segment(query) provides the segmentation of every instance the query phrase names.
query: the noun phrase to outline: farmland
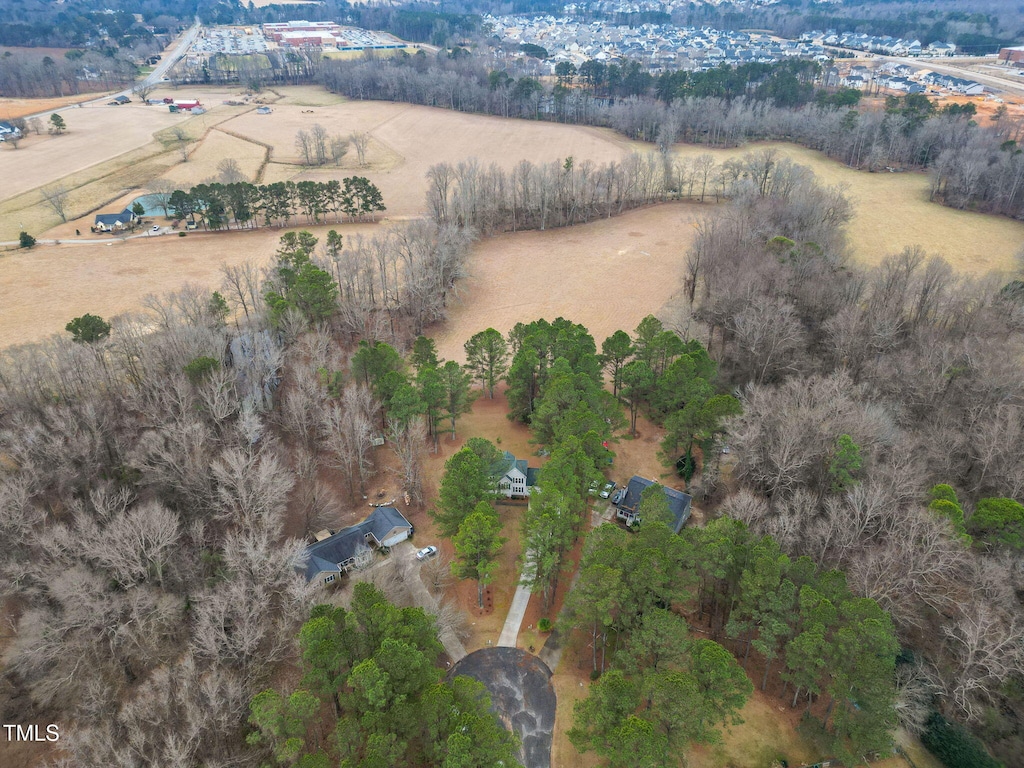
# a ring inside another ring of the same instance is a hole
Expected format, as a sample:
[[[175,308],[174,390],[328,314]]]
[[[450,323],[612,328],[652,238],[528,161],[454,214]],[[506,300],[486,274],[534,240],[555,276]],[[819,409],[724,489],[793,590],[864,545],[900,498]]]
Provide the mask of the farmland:
[[[508,168],[520,160],[549,161],[567,157],[599,163],[619,160],[632,151],[650,151],[650,146],[627,140],[610,130],[498,118],[385,102],[349,102],[315,87],[298,87],[262,94],[257,101],[272,104],[272,114],[256,115],[255,100],[226,88],[155,92],[154,96],[199,97],[210,111],[194,118],[140,105],[86,107],[68,112],[69,132],[61,137],[31,136],[16,150],[0,147],[0,175],[7,181],[0,196],[0,240],[11,241],[22,228],[42,239],[87,241],[93,212],[121,207],[159,177],[186,186],[215,176],[220,159],[233,157],[246,177],[266,182],[364,175],[381,188],[391,220],[422,216],[428,167],[441,161],[456,163],[470,158]],[[672,204],[571,230],[515,234],[484,240],[478,247],[454,318],[466,328],[559,313],[573,315],[600,334],[607,328],[632,327],[637,319],[660,308],[679,287],[677,270],[698,217],[715,209],[713,204]],[[28,341],[60,330],[69,317],[82,310],[109,314],[137,307],[143,295],[172,288],[184,278],[215,286],[219,261],[270,260],[279,232],[144,239],[123,244],[41,244],[29,254],[7,254],[0,286],[17,308],[5,313],[0,335],[7,344]],[[947,208],[928,202],[929,179],[920,173],[858,173],[813,151],[790,145],[774,145],[780,154],[811,168],[824,183],[844,186],[852,202],[851,251],[856,261],[870,266],[903,247],[917,245],[972,274],[1009,269],[1024,234],[1024,223]],[[363,167],[352,148],[336,167],[309,168],[299,165],[294,134],[319,122],[334,136],[366,131],[370,139]],[[65,224],[41,201],[38,187],[58,182],[69,188],[69,222]],[[719,163],[767,145],[750,145],[724,151],[677,145],[679,157],[710,152]],[[530,290],[509,290],[505,270],[511,262]],[[188,134],[188,162],[183,162],[174,127]],[[217,255],[207,262],[196,249],[208,247]],[[350,235],[358,228],[343,224],[342,231]],[[455,339],[461,331],[443,331]]]

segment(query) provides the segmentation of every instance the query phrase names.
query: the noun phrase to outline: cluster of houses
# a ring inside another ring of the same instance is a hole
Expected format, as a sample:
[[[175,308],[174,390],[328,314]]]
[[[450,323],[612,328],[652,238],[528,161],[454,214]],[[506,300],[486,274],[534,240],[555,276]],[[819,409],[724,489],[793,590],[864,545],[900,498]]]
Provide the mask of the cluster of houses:
[[[719,30],[708,27],[680,27],[670,24],[644,24],[632,27],[612,25],[599,21],[585,23],[568,17],[511,15],[497,17],[485,15],[485,22],[496,36],[509,43],[538,45],[548,51],[549,58],[545,64],[552,70],[560,61],[569,61],[578,66],[588,60],[612,62],[621,59],[637,60],[655,72],[663,68],[682,69],[711,69],[723,64],[736,65],[755,62],[772,63],[794,57],[826,61],[829,57],[823,45],[812,42],[778,40],[762,33]]]
[[[325,530],[317,534],[313,543],[306,547],[301,571],[307,582],[325,585],[334,583],[349,571],[361,569],[371,564],[376,552],[386,550],[410,538],[414,532],[413,526],[398,509],[389,505],[376,507],[364,521],[336,532]],[[493,469],[503,473],[497,483],[497,492],[507,498],[527,498],[536,490],[537,468],[529,467],[527,462],[506,451]],[[639,508],[642,494],[654,481],[634,475],[614,500],[617,518],[629,527],[641,523]],[[672,518],[671,528],[678,534],[689,517],[691,510],[691,497],[683,492],[669,488],[663,488]]]
[[[941,89],[955,94],[972,96],[985,94],[986,87],[976,81],[922,69],[915,69],[904,64],[889,62],[874,70],[862,65],[854,65],[840,80],[840,85],[865,91],[873,87],[882,88],[909,94],[924,93],[931,89]]]
[[[919,40],[906,40],[889,36],[877,36],[860,33],[829,31],[813,31],[802,34],[800,40],[810,42],[819,42],[824,45],[865,51],[895,56],[913,57],[920,56],[953,56],[956,51],[956,44],[949,42],[934,41],[923,47]]]

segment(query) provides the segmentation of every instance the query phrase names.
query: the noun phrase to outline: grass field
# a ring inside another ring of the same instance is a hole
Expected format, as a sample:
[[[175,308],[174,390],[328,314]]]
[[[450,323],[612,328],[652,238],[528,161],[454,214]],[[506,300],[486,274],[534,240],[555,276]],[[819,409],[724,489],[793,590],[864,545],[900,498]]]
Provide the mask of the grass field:
[[[464,359],[462,344],[473,334],[490,326],[506,332],[517,322],[562,316],[586,326],[599,343],[619,328],[631,332],[647,314],[657,313],[682,286],[681,261],[695,230],[693,224],[703,207],[693,204],[666,204],[571,228],[511,234],[483,240],[477,247],[470,266],[470,276],[462,283],[463,298],[436,336],[439,353],[447,359]],[[523,281],[508,280],[509,275],[523,275]]]
[[[508,167],[522,159],[545,161],[572,156],[601,163],[620,159],[630,151],[650,149],[608,130],[496,118],[383,102],[350,102],[311,85],[265,92],[245,105],[227,106],[225,100],[243,101],[244,95],[230,88],[167,90],[153,96],[199,97],[211,111],[193,118],[142,105],[85,108],[68,113],[69,133],[60,137],[32,136],[17,150],[0,147],[0,176],[5,180],[0,203],[0,241],[14,240],[22,228],[39,237],[72,238],[76,228],[87,232],[93,211],[117,204],[162,175],[184,185],[214,177],[219,160],[232,156],[251,178],[266,152],[256,141],[275,147],[261,181],[337,178],[355,173],[367,176],[382,189],[391,219],[422,215],[427,168],[441,160],[456,163],[471,158]],[[679,288],[679,268],[693,233],[692,222],[713,205],[667,205],[570,230],[514,234],[482,241],[472,259],[463,302],[453,308],[451,325],[442,332],[442,345],[460,347],[465,335],[492,325],[506,330],[516,321],[563,314],[587,325],[599,339],[618,328],[632,329],[645,314],[658,311]],[[855,207],[849,238],[856,261],[870,265],[906,246],[917,244],[971,273],[1007,269],[1024,238],[1024,224],[1008,219],[945,208],[927,201],[928,179],[924,174],[871,174],[853,171],[814,152],[790,145],[775,145],[781,154],[810,167],[824,183],[844,185]],[[12,265],[24,256],[6,255],[0,284],[32,317],[5,316],[4,341],[25,341],[62,328],[68,316],[60,301],[80,291],[93,302],[81,310],[108,313],[135,307],[143,294],[175,287],[173,263],[178,254],[191,259],[206,242],[227,258],[271,258],[279,233],[221,235],[207,241],[164,238],[158,246],[118,245],[140,253],[130,272],[117,276],[115,292],[99,282],[104,268],[81,272],[79,263],[103,265],[109,257],[103,246],[77,246],[69,258],[66,247],[40,246],[32,256],[54,267],[31,284],[52,298],[53,315],[29,296],[20,301],[26,283]],[[358,167],[353,149],[338,166],[310,170],[296,164],[295,132],[319,122],[333,134],[371,133],[366,167]],[[71,221],[65,225],[43,204],[37,187],[58,180],[70,189]],[[180,125],[195,140],[188,163],[182,164],[170,129]],[[710,153],[720,162],[760,148],[755,145]],[[274,104],[272,115],[256,115],[252,105],[257,99]],[[511,289],[508,274],[522,274],[530,290]],[[678,145],[678,155],[697,155],[709,149]]]
[[[41,99],[13,98],[0,98],[0,120],[8,120],[63,107],[98,98],[105,92],[92,92],[65,97]]]
[[[172,235],[139,238],[121,242],[38,246],[30,251],[17,250],[0,254],[0,293],[6,303],[0,317],[0,346],[39,340],[54,333],[60,333],[69,320],[88,311],[106,317],[138,309],[144,296],[177,290],[186,282],[195,282],[215,290],[221,283],[220,264],[239,264],[251,258],[268,264],[276,250],[282,230],[267,229],[227,235],[192,232],[183,238]],[[347,225],[340,229],[346,234],[371,233],[375,225]],[[322,238],[329,227],[308,227]]]
[[[184,188],[208,179],[215,178],[218,173],[218,165],[225,157],[236,160],[243,174],[251,181],[255,179],[257,172],[265,157],[266,149],[258,144],[235,137],[213,128],[190,156],[188,163],[178,163],[171,167],[162,177]]]

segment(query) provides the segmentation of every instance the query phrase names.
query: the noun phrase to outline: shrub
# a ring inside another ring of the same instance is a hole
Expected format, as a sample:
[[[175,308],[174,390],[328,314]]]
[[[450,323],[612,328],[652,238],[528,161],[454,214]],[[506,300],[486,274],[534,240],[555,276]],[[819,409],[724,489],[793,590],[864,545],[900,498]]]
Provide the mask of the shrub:
[[[22,230],[19,235],[19,247],[29,249],[36,245],[36,239],[32,235]]]
[[[219,361],[214,358],[207,356],[201,356],[194,359],[185,366],[183,370],[186,375],[193,384],[198,384],[220,365]]]
[[[1024,506],[1012,499],[1006,498],[987,498],[979,500],[975,512],[967,523],[970,532],[991,542],[1004,545],[1016,549],[1024,549]]]
[[[926,724],[921,742],[949,768],[1001,768],[1001,764],[989,755],[981,742],[960,725],[946,721],[939,712],[933,712]]]
[[[187,233],[182,231],[180,232],[178,232],[178,236],[181,237],[186,237]]]
[[[550,631],[552,627],[551,621],[545,617],[538,620],[538,627],[539,631],[545,633]]]
[[[110,335],[111,326],[100,317],[88,313],[82,316],[75,318],[65,326],[65,330],[72,333],[74,341],[80,343],[92,343],[103,339]]]

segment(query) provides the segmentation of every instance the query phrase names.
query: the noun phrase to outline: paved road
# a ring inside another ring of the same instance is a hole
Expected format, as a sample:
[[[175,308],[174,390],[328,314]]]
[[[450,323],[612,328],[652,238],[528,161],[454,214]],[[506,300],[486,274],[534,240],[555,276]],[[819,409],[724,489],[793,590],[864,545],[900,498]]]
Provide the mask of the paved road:
[[[551,670],[537,657],[519,649],[497,647],[481,649],[471,654],[454,666],[449,675],[466,675],[481,682],[491,695],[492,709],[507,727],[519,735],[521,741],[520,760],[526,768],[550,768],[552,738],[555,719],[556,695],[551,682]]]

